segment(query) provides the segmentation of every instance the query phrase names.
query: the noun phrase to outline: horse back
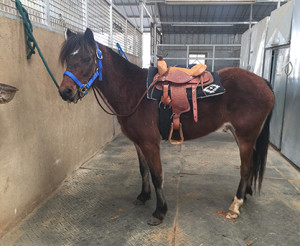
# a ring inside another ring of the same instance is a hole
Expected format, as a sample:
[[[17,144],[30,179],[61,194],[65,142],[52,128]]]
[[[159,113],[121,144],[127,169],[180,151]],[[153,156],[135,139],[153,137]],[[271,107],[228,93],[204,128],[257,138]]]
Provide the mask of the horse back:
[[[224,94],[214,97],[206,98],[198,100],[198,121],[197,123],[193,121],[193,116],[191,111],[186,113],[181,116],[185,140],[198,138],[208,134],[216,130],[226,123],[230,123],[237,129],[241,129],[251,131],[259,131],[262,125],[273,108],[274,102],[274,96],[271,89],[264,79],[249,71],[238,68],[225,68],[218,71],[222,83],[226,91]]]

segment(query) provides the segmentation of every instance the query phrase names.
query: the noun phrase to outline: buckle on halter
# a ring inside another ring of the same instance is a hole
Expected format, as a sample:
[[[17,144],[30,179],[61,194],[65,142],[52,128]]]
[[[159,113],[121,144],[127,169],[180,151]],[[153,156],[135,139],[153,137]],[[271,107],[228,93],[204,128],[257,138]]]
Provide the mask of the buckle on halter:
[[[88,87],[87,89],[85,85],[81,88],[80,89],[80,93],[84,94],[83,95],[87,94],[88,90]]]
[[[102,58],[102,53],[100,49],[96,49],[96,55],[99,60],[103,59]]]

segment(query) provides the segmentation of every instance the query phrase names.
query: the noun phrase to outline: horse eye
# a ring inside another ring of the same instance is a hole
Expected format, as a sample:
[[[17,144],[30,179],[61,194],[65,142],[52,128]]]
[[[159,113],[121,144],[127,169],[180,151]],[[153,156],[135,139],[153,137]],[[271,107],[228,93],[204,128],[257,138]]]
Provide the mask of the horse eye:
[[[91,58],[92,57],[85,57],[81,60],[86,63],[90,62]]]
[[[74,61],[70,62],[66,62],[68,63],[65,65],[67,65],[67,69],[74,69],[78,67],[79,65],[78,61]]]

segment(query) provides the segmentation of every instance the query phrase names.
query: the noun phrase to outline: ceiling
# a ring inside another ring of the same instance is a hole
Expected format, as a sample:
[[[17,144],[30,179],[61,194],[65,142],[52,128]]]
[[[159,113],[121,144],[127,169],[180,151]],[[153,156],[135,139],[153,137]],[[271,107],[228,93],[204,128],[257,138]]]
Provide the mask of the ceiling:
[[[156,23],[159,30],[163,33],[203,33],[240,34],[245,32],[249,27],[250,22],[255,23],[267,16],[269,16],[272,11],[277,8],[278,2],[277,0],[257,0],[252,4],[243,4],[239,3],[229,4],[182,4],[188,1],[181,1],[181,4],[167,4],[166,5],[165,0],[112,0],[115,7],[135,25],[140,28],[140,7],[144,5],[143,32],[150,32],[151,23]],[[281,1],[281,5],[287,2],[285,1]],[[252,21],[251,18],[251,11],[252,13]]]

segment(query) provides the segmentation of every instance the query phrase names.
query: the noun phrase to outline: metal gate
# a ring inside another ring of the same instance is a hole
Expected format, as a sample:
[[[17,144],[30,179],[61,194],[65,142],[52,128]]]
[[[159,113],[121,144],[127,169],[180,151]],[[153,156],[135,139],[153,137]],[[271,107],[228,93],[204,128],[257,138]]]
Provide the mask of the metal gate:
[[[169,66],[175,66],[188,67],[194,65],[192,61],[196,59],[191,55],[199,55],[198,60],[203,60],[206,65],[209,71],[215,71],[221,68],[226,67],[240,67],[240,54],[241,44],[157,44],[157,49],[156,47],[157,54],[163,55]]]

